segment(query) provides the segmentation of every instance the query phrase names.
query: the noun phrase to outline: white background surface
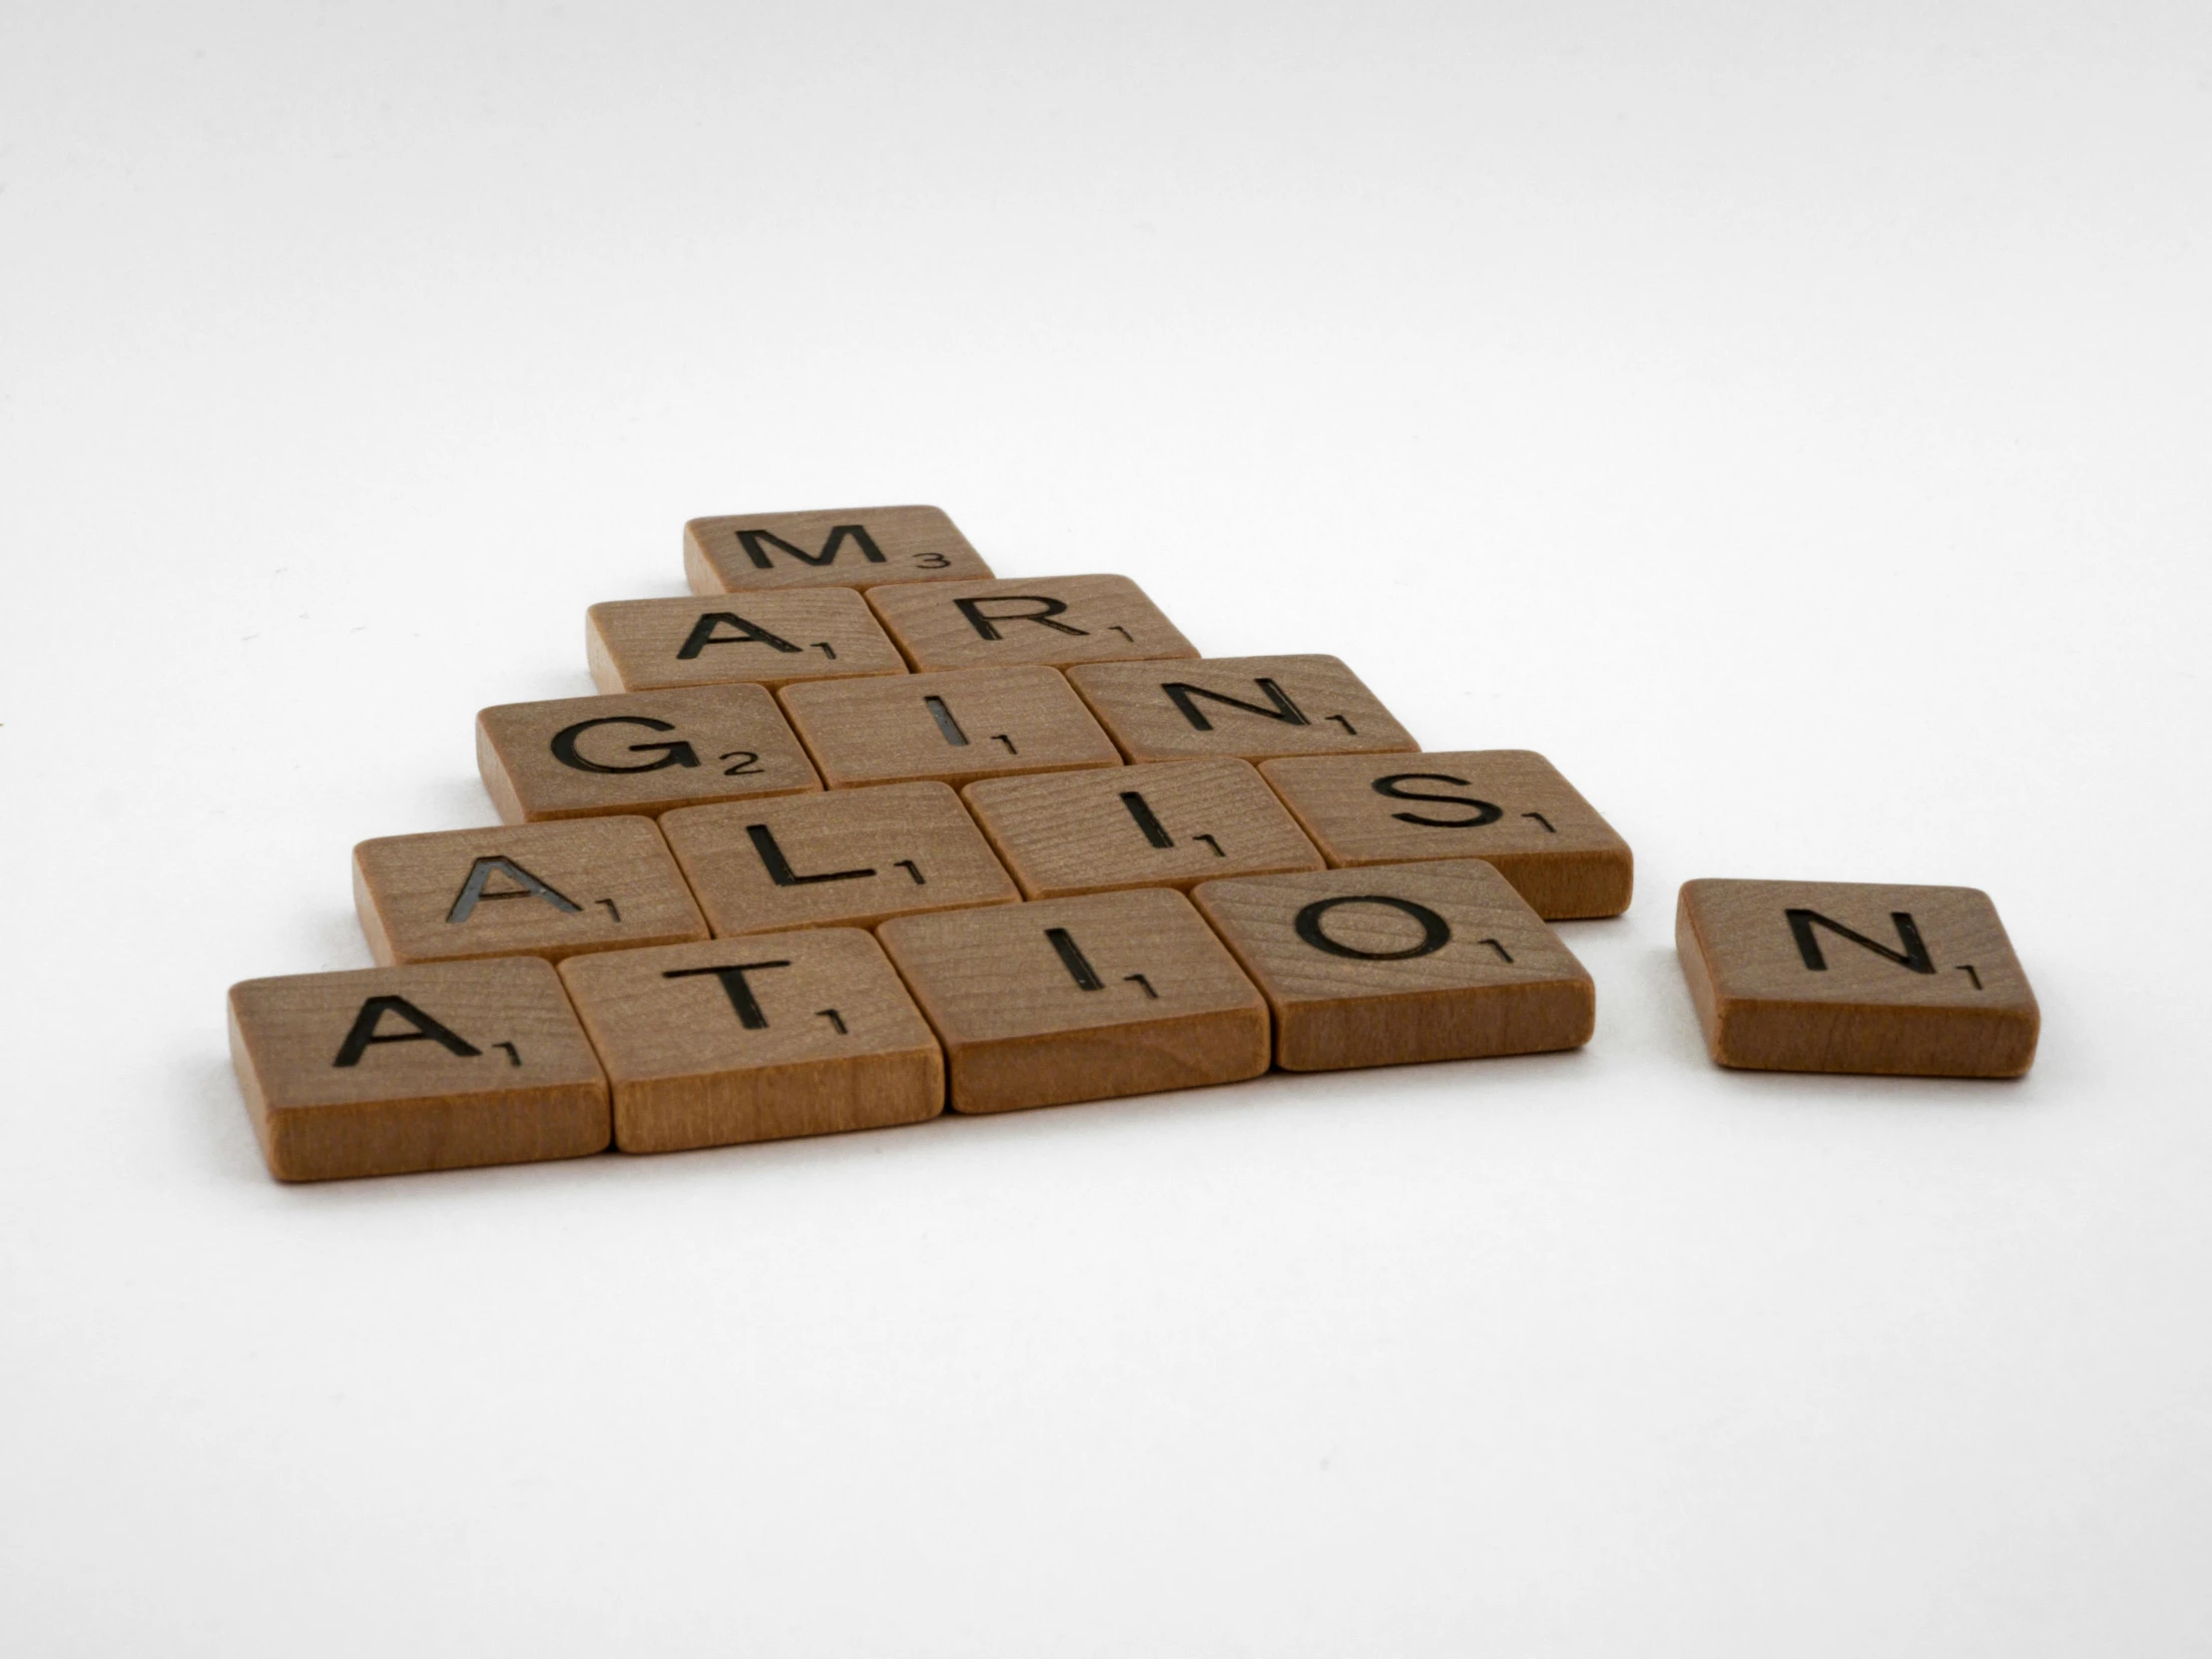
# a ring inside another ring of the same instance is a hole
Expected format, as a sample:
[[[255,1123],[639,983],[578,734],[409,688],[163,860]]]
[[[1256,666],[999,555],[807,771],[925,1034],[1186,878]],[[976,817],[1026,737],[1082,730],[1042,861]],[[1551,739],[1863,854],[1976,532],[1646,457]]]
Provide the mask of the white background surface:
[[[0,19],[0,849],[6,1148],[0,1154],[0,1648],[28,1655],[900,1654],[2191,1655],[2212,1648],[2212,1091],[2206,1088],[2204,657],[2212,325],[2212,13],[2110,3],[2072,6],[282,7],[9,5]],[[237,977],[364,965],[345,868],[359,837],[491,822],[469,749],[480,704],[582,693],[585,605],[681,591],[678,526],[695,513],[935,500],[1005,574],[1126,571],[1210,654],[1335,651],[1431,747],[1545,750],[1636,845],[1640,896],[1626,919],[1562,928],[1599,980],[1598,1038],[1575,1055],[1309,1078],[806,1143],[285,1190],[264,1176],[223,1050],[222,989]],[[1696,874],[1976,883],[1994,894],[2043,1004],[2042,1057],[2021,1085],[1729,1076],[1704,1061],[1670,946],[1673,889]]]

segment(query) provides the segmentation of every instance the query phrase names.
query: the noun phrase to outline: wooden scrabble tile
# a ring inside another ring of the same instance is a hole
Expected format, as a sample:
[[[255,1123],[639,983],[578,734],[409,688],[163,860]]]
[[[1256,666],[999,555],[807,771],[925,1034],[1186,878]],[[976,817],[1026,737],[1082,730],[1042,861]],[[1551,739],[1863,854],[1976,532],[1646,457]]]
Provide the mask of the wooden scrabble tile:
[[[609,1092],[603,1073],[550,964],[533,956],[255,979],[232,986],[229,997],[231,1052],[269,1170],[281,1181],[304,1181],[574,1157],[604,1151],[610,1140]]]
[[[1977,888],[1798,881],[1699,879],[1682,886],[1677,917],[1678,952],[1712,1057],[1723,1066],[1767,1070],[1986,1077],[2016,1077],[2030,1069],[2039,1033],[2038,1006],[1990,899]]]
[[[944,1098],[943,1063],[935,1038],[874,939],[861,928],[823,928],[721,941],[572,957],[560,972],[612,1082],[615,1143],[626,1152],[663,1152],[918,1122],[939,1114]]]
[[[1187,887],[1199,880],[1233,874],[1322,869],[1323,858],[1252,766],[1241,759],[1150,764],[1116,769],[992,780],[968,786],[961,795],[1027,897],[1037,899],[1144,886]]]
[[[685,527],[685,567],[694,593],[704,594],[802,587],[867,588],[880,583],[990,578],[991,571],[942,510],[932,506],[894,506],[710,517],[692,520]]]
[[[555,960],[574,953],[706,939],[710,931],[658,828],[646,817],[623,816],[375,838],[355,845],[352,880],[359,919],[376,962],[388,964],[528,954]]]
[[[1200,654],[1129,578],[1115,575],[1075,576],[891,585],[872,588],[865,599],[916,671],[1036,664],[1055,666],[1137,659],[1195,659]]]
[[[606,694],[715,683],[748,682],[773,688],[796,681],[906,673],[906,665],[857,591],[841,588],[815,588],[751,594],[609,602],[592,606],[587,614],[587,653],[595,685]]]
[[[1120,766],[1122,757],[1057,670],[1042,665],[789,686],[780,695],[785,710],[830,790],[885,783],[930,780],[956,785],[999,775]]]
[[[1231,757],[1253,760],[1292,755],[1417,751],[1418,745],[1339,659],[1324,654],[1192,660],[1188,662],[1094,664],[1069,669],[1069,680],[1130,762]]]
[[[680,810],[659,822],[717,937],[831,923],[867,927],[895,915],[1018,901],[1020,892],[951,789],[940,783],[922,782]]]
[[[951,1109],[965,1113],[993,1112],[1242,1080],[1265,1072],[1270,1057],[1267,1004],[1181,892],[1156,888],[892,919],[877,934],[945,1046]]]
[[[821,783],[771,695],[758,685],[734,684],[497,706],[480,711],[477,720],[478,771],[502,818],[508,824],[611,814],[650,814],[704,802],[819,791]]]
[[[1307,1071],[1505,1055],[1578,1047],[1589,1040],[1594,1025],[1594,985],[1581,964],[1494,867],[1481,860],[1455,859],[1206,882],[1192,896],[1267,997],[1276,1022],[1276,1062],[1287,1070]]]
[[[1259,769],[1333,866],[1346,867],[1433,858],[1475,856],[1492,863],[1545,919],[1612,916],[1629,907],[1634,863],[1629,845],[1542,756],[1528,751],[1422,753],[1416,760],[1367,756],[1290,758],[1267,761]]]

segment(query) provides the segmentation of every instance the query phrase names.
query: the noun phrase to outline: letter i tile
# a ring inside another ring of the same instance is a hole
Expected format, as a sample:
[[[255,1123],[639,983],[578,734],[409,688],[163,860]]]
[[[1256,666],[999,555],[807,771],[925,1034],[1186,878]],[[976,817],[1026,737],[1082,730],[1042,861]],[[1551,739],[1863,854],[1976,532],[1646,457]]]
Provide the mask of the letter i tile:
[[[1238,1081],[1267,1070],[1269,1030],[1266,1002],[1180,891],[1156,888],[895,918],[877,929],[880,939],[946,1048],[951,1109],[983,1113]]]

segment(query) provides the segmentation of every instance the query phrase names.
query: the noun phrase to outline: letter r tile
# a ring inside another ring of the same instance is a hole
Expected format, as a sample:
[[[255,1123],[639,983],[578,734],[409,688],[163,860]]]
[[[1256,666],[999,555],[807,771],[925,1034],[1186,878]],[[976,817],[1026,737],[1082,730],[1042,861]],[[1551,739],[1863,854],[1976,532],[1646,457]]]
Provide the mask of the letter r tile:
[[[871,589],[865,599],[916,671],[1035,664],[1063,667],[1080,663],[1143,659],[1196,659],[1198,652],[1130,579],[1114,574],[883,586]]]
[[[1677,912],[1677,950],[1712,1057],[1721,1065],[1746,1069],[2001,1078],[2023,1075],[2032,1064],[2039,1031],[2038,1006],[1993,904],[1984,892],[1966,887],[1701,878],[1683,884]]]

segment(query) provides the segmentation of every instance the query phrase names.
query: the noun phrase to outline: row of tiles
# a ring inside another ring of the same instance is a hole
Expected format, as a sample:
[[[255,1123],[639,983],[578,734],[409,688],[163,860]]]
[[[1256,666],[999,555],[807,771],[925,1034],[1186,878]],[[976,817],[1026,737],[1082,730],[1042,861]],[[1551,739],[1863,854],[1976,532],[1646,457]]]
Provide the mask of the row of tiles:
[[[1594,1029],[1594,985],[1578,960],[1490,863],[1466,858],[1216,879],[1183,891],[1161,887],[895,916],[869,930],[837,925],[544,958],[507,956],[246,981],[230,992],[233,1055],[272,1172],[308,1180],[627,1150],[663,1151],[918,1121],[944,1109],[984,1113],[1241,1080],[1269,1069],[1318,1070],[1537,1052],[1580,1046]],[[1991,902],[1974,888],[1704,879],[1684,884],[1677,909],[1677,950],[1710,1051],[1721,1064],[1762,1069],[2011,1078],[2029,1069],[2040,1029],[2036,1002]]]
[[[1628,908],[1634,879],[1631,848],[1544,757],[1516,750],[1422,755],[1413,770],[1402,756],[1183,762],[996,779],[954,790],[935,781],[683,807],[655,819],[630,814],[374,838],[353,849],[356,906],[376,961],[387,964],[517,954],[547,956],[817,925],[871,925],[895,915],[1148,886],[1189,887],[1204,879],[1466,856],[1486,858],[1546,920],[1614,915]]]
[[[870,930],[836,925],[542,959],[506,956],[245,981],[229,995],[234,1060],[271,1170],[282,1179],[318,1179],[579,1155],[606,1148],[655,1152],[914,1122],[942,1111],[993,1112],[1250,1079],[1270,1069],[1321,1070],[1567,1049],[1589,1040],[1595,989],[1582,965],[1491,864],[1473,858],[1209,880],[1191,891],[1153,888],[896,916]]]
[[[1415,753],[1420,747],[1347,666],[1332,655],[1309,655],[1100,664],[1068,669],[1028,665],[790,684],[775,690],[744,682],[496,706],[478,712],[478,769],[503,819],[515,823],[619,812],[657,813],[705,802],[928,780],[959,785],[1002,776],[1101,769],[1148,762]]]
[[[587,614],[587,655],[595,682],[607,693],[742,680],[773,686],[804,681],[1016,665],[1067,667],[1116,661],[1193,659],[1202,655],[1131,579],[1117,574],[1083,574],[980,581],[903,583],[866,588],[815,587],[792,591],[616,601],[593,605]]]

